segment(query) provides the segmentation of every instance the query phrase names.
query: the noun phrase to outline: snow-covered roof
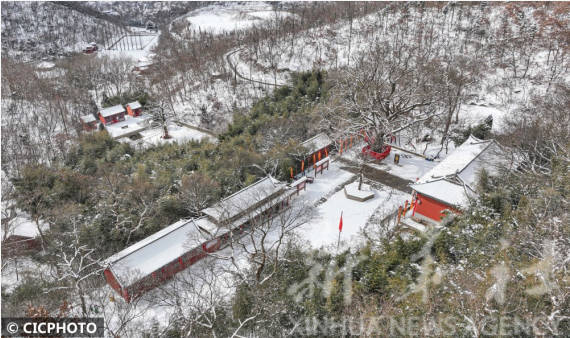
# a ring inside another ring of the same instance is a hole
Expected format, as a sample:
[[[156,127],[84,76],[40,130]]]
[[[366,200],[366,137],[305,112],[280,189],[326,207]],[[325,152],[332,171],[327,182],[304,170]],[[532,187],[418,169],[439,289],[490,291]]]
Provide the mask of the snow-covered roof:
[[[445,204],[452,206],[464,207],[469,205],[469,198],[473,193],[469,187],[451,182],[444,179],[439,179],[430,182],[417,184],[412,185],[412,189],[421,194],[435,199]]]
[[[202,210],[203,213],[213,218],[219,223],[225,220],[230,220],[253,207],[262,203],[268,198],[279,192],[285,188],[284,184],[272,178],[270,175],[224,199],[217,203],[213,206]]]
[[[38,63],[36,67],[36,68],[41,69],[50,69],[55,67],[55,64],[51,62],[45,61],[41,61],[43,62]]]
[[[295,187],[300,184],[307,181],[307,176],[302,176],[302,177],[293,182],[289,184],[291,187]]]
[[[203,228],[211,228],[215,227],[205,218],[201,218],[196,220],[181,220],[132,245],[107,259],[106,262],[119,282],[123,287],[131,285],[135,282],[147,275],[157,270],[200,245],[212,237],[200,229]]]
[[[38,224],[37,224],[30,219],[26,213],[23,214],[14,218],[10,222],[6,222],[2,224],[1,233],[1,239],[9,238],[11,236],[20,236],[24,237],[33,238],[39,236]],[[39,221],[39,226],[42,231],[45,231],[49,229],[48,224],[42,221]]]
[[[115,123],[106,125],[105,128],[109,135],[116,139],[134,134],[142,131],[148,128],[149,126],[147,121],[150,120],[151,116],[144,116],[146,115],[135,117],[130,116],[126,115],[125,120]]]
[[[302,146],[307,149],[309,154],[311,154],[331,144],[332,144],[332,141],[329,137],[329,136],[323,133],[321,133],[301,143],[301,147]]]
[[[91,114],[89,114],[80,117],[81,121],[85,123],[90,123],[98,120]]]
[[[108,117],[125,111],[124,107],[121,105],[117,105],[110,107],[102,109],[101,108],[100,114],[104,117]]]
[[[127,104],[131,109],[137,109],[142,107],[138,100]]]
[[[418,183],[426,183],[441,178],[460,174],[477,158],[488,149],[491,144],[496,144],[495,140],[481,140],[476,138],[471,135],[462,145],[457,148],[441,162],[421,177]],[[476,177],[472,177],[474,175],[469,175],[470,177],[462,177],[468,184],[472,184]],[[479,168],[471,168],[474,174]],[[479,166],[483,165],[483,163],[479,162]]]

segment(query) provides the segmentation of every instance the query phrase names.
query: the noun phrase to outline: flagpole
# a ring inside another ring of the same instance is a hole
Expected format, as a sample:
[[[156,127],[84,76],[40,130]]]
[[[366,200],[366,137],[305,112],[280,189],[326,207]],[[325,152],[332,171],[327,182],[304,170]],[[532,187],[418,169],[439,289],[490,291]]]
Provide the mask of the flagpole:
[[[341,211],[341,219],[340,224],[341,224],[339,228],[339,233],[337,245],[337,251],[339,248],[340,242],[340,238],[342,230],[342,221],[343,211]]]

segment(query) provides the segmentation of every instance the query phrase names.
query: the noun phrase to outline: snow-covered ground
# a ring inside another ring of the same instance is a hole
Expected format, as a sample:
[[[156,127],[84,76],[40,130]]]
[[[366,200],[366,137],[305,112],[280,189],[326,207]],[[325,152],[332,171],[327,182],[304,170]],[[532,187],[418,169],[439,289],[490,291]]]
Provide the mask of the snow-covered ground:
[[[108,56],[112,58],[129,58],[136,62],[147,59],[151,56],[153,48],[158,44],[159,33],[145,32],[144,33],[138,32],[136,34],[124,36],[117,40],[109,49],[101,48],[97,53],[98,56]]]
[[[505,129],[505,120],[507,113],[504,108],[497,108],[493,106],[482,105],[478,105],[474,104],[472,105],[468,104],[466,105],[462,105],[459,112],[459,123],[468,126],[475,126],[481,123],[489,116],[493,116],[493,124],[492,128],[493,132],[499,133]]]
[[[439,161],[429,161],[422,157],[413,155],[409,153],[393,148],[392,149],[388,157],[380,161],[365,159],[365,162],[368,166],[385,171],[391,174],[410,181],[414,182],[439,163]],[[360,142],[352,148],[343,152],[342,157],[343,158],[350,161],[357,162],[359,153],[365,144],[364,142]],[[397,153],[400,155],[399,164],[394,164],[394,157]],[[441,152],[440,158],[445,158],[445,152]],[[433,151],[426,151],[427,154],[431,153]]]
[[[189,25],[190,30],[219,34],[236,30],[245,29],[249,28],[255,25],[258,26],[272,19],[285,17],[292,15],[290,12],[274,10],[270,4],[265,2],[220,2],[190,12],[185,18]]]
[[[128,115],[125,116],[125,120],[120,122],[115,123],[106,125],[105,128],[111,137],[115,138],[119,138],[123,137],[127,135],[131,135],[142,131],[147,128],[148,128],[151,117],[150,115],[146,115],[142,115],[137,117],[133,117]]]
[[[343,189],[337,192],[316,208],[311,221],[297,229],[297,233],[303,238],[307,240],[314,248],[327,247],[336,249],[339,233],[339,225],[341,214],[343,215],[343,228],[340,236],[341,244],[341,248],[353,248],[363,243],[362,231],[366,225],[370,217],[379,209],[387,215],[405,201],[410,195],[388,187],[384,187],[381,189],[374,189],[375,197],[364,202],[355,201],[347,198]]]
[[[143,137],[136,140],[132,140],[128,138],[121,139],[121,141],[129,143],[136,147],[145,148],[153,145],[157,145],[167,143],[184,143],[192,140],[199,141],[203,139],[207,139],[211,142],[217,142],[217,139],[211,135],[196,129],[194,129],[172,122],[167,126],[170,139],[164,139],[163,137],[164,131],[162,127],[157,127],[144,130],[138,133]]]
[[[405,152],[399,151],[392,148],[390,155],[382,161],[378,163],[373,162],[367,163],[372,167],[385,171],[391,174],[411,181],[415,181],[439,163],[436,161],[429,161],[423,158],[409,154]],[[400,155],[399,163],[395,165],[394,160],[395,153]]]
[[[10,293],[28,276],[32,276],[36,278],[41,278],[46,281],[53,279],[49,266],[44,264],[39,263],[35,260],[24,256],[25,257],[9,258],[3,258],[2,263],[1,277],[2,285],[2,292]]]

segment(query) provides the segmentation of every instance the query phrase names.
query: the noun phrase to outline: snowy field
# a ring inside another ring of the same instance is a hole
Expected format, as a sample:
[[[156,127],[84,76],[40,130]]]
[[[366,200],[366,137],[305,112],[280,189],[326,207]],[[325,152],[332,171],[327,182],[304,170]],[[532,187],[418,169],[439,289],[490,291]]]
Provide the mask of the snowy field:
[[[105,129],[109,134],[112,137],[116,139],[129,135],[134,134],[148,128],[148,123],[151,118],[151,115],[143,115],[136,117],[126,115],[124,121],[106,125]]]
[[[347,198],[343,189],[335,193],[323,203],[318,206],[314,211],[312,219],[309,223],[298,228],[296,232],[303,238],[307,240],[315,248],[325,248],[336,249],[339,232],[339,225],[341,214],[343,214],[343,227],[340,238],[341,242],[340,249],[354,248],[364,243],[364,238],[362,232],[370,217],[376,212],[388,214],[409,198],[410,195],[385,186],[381,189],[376,189],[372,188],[375,194],[373,198],[364,202],[355,201]]]
[[[505,120],[507,113],[504,107],[500,109],[492,106],[482,105],[461,105],[459,115],[460,116],[459,123],[468,126],[473,126],[477,125],[481,123],[489,116],[493,116],[493,124],[492,129],[494,133],[499,133],[505,129]]]
[[[218,3],[192,11],[184,18],[189,24],[188,28],[195,31],[208,32],[216,34],[220,34],[237,30],[250,28],[255,25],[258,26],[272,19],[285,17],[293,14],[283,11],[274,10],[270,4],[263,2],[234,2],[230,3]]]
[[[152,52],[153,48],[158,44],[159,33],[144,33],[144,35],[137,35],[143,33],[138,33],[135,35],[128,35],[119,39],[108,49],[101,48],[97,53],[98,56],[108,56],[112,58],[129,58],[136,62],[140,60],[148,58]]]
[[[161,136],[165,135],[162,127],[157,127],[144,130],[138,133],[143,137],[141,139],[133,140],[126,138],[121,139],[120,141],[128,143],[138,148],[147,148],[154,145],[158,145],[168,143],[184,143],[192,140],[199,141],[203,139],[207,139],[211,142],[217,142],[217,139],[211,135],[201,131],[194,129],[172,122],[167,126],[170,139],[165,139]]]

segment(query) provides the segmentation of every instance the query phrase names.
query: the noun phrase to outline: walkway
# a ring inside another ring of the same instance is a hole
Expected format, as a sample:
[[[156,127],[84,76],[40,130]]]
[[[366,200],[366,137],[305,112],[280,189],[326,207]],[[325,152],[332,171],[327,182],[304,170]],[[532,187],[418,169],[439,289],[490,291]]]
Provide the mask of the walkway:
[[[412,190],[409,184],[414,182],[398,177],[382,170],[372,167],[364,163],[363,173],[364,177],[370,180],[375,181],[398,190],[405,192],[411,193]],[[342,158],[339,160],[349,165],[347,166],[341,167],[341,169],[357,174],[359,173],[359,168],[357,164],[344,158]]]

